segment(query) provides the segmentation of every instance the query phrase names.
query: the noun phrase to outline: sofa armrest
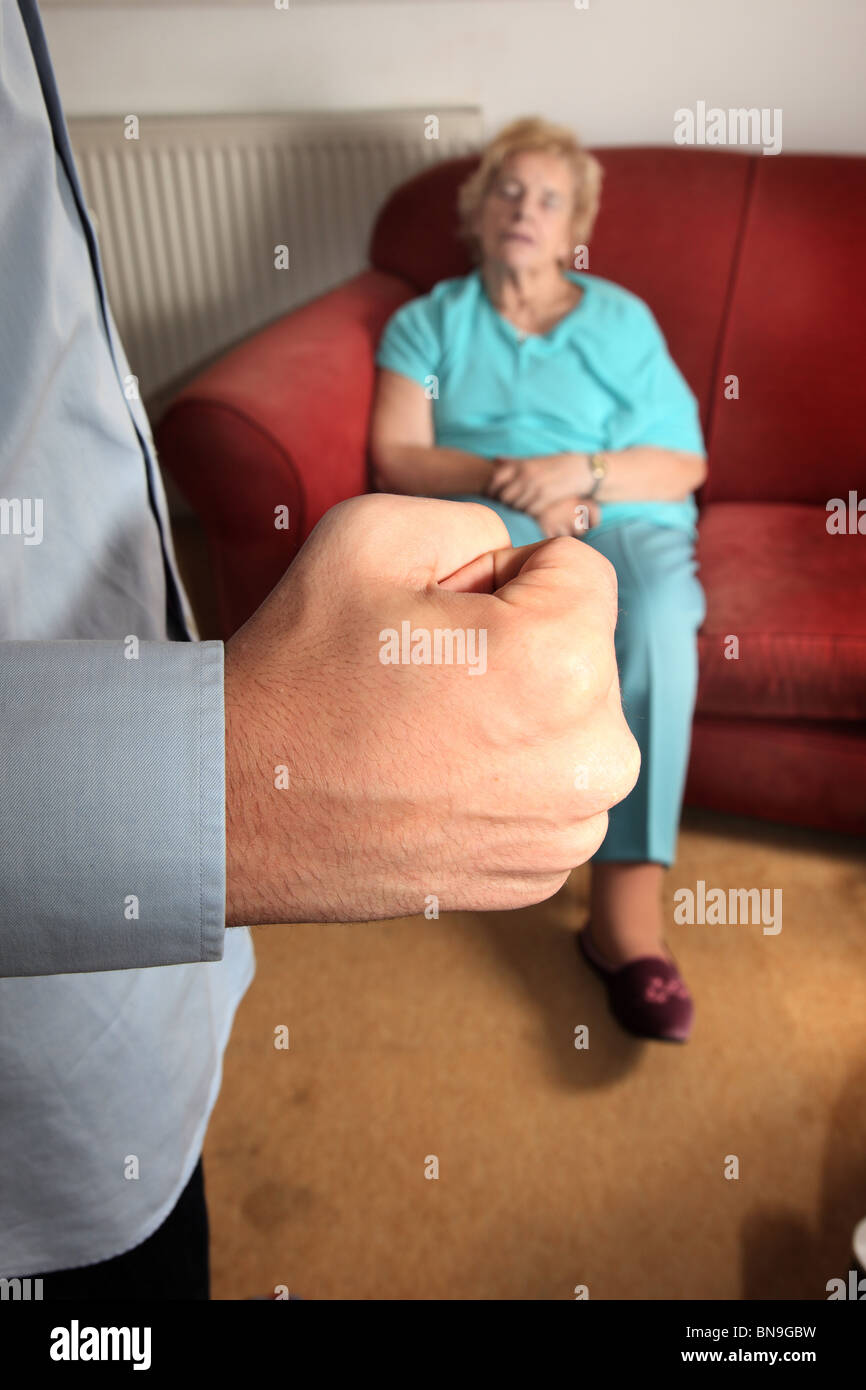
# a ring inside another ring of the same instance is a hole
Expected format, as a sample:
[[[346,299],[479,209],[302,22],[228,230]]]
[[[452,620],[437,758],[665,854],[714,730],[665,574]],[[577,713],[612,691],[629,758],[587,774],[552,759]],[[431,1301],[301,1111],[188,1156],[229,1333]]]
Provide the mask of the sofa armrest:
[[[154,430],[159,459],[204,526],[213,569],[222,636],[226,638],[251,614],[275,584],[315,524],[333,504],[368,490],[367,448],[376,345],[387,318],[414,293],[404,280],[369,270],[274,322],[208,367],[179,393]],[[288,509],[288,528],[277,528],[277,507]]]

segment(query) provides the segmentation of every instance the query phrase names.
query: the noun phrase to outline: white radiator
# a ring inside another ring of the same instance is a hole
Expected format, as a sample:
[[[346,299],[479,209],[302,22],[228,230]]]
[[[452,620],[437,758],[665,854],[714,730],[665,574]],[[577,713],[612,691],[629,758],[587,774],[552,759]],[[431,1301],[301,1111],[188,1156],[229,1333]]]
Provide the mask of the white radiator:
[[[426,138],[430,115],[425,111],[140,117],[137,140],[125,137],[125,117],[71,119],[68,124],[87,203],[95,222],[112,308],[140,393],[158,415],[158,402],[201,364],[266,323],[364,268],[373,219],[389,191],[427,164],[476,150],[481,142],[481,113],[476,107],[438,110],[439,139]],[[275,247],[287,247],[288,268],[275,268]]]

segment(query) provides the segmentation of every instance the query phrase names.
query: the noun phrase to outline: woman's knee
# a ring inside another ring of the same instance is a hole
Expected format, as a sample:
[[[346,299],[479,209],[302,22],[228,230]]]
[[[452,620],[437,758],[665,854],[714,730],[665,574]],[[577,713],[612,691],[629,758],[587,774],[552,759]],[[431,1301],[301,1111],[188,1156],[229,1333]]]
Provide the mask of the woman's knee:
[[[706,601],[702,588],[696,581],[676,582],[658,581],[642,583],[639,589],[620,584],[617,629],[631,638],[668,646],[693,646],[698,631],[706,616]]]
[[[690,538],[679,533],[657,527],[623,535],[616,560],[611,556],[618,576],[620,617],[623,626],[649,637],[654,635],[673,644],[692,642],[706,615],[706,598],[698,577],[693,543]]]

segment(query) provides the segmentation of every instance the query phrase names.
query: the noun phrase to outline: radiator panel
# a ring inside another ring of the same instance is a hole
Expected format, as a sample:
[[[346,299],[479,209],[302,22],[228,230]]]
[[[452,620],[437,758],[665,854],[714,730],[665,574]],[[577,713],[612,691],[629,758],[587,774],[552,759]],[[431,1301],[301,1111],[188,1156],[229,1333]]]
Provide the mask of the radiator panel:
[[[251,115],[141,116],[138,139],[125,138],[124,116],[74,119],[67,122],[87,202],[94,220],[113,313],[143,398],[150,401],[189,377],[199,366],[266,323],[363,269],[375,214],[392,188],[431,163],[475,151],[482,144],[481,115],[477,107],[439,110],[439,139],[425,139],[425,111]],[[288,247],[289,269],[274,268],[275,246]]]

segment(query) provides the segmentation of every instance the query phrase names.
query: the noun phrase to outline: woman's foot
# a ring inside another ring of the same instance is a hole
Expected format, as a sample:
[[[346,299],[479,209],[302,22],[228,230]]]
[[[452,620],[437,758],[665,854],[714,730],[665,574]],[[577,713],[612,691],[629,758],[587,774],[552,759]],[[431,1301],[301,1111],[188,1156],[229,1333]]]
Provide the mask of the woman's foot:
[[[623,1027],[636,1036],[684,1042],[692,1029],[694,1003],[663,936],[664,926],[660,899],[664,866],[656,863],[596,863],[593,867],[590,919],[576,937],[582,955],[605,982],[612,1011]]]
[[[622,1027],[635,1036],[657,1040],[683,1042],[690,1036],[694,1014],[694,1003],[675,963],[659,956],[644,956],[618,968],[610,969],[597,954],[593,944],[590,921],[576,934],[576,942],[584,959],[602,979],[606,986],[611,1010]]]
[[[664,866],[657,863],[608,863],[593,864],[590,909],[593,943],[598,954],[614,969],[646,956],[656,956],[668,960],[673,959],[663,940],[664,925],[661,904],[661,894]]]

